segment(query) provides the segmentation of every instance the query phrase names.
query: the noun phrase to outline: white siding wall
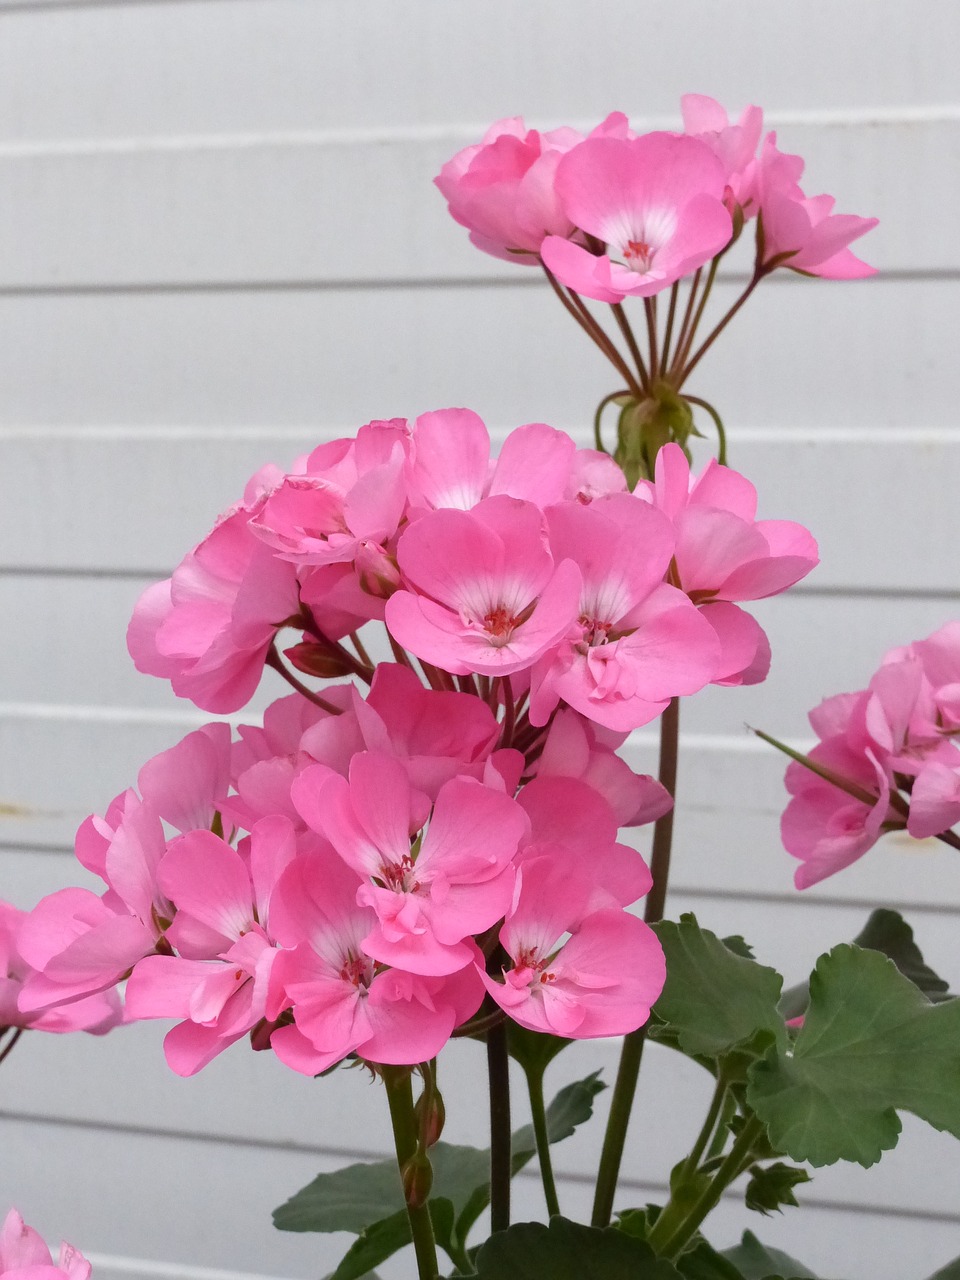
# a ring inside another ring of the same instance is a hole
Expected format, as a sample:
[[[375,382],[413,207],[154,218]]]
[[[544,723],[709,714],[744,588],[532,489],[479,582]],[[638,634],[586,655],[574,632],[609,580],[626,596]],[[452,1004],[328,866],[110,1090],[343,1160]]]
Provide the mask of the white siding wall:
[[[711,690],[687,706],[673,910],[694,908],[706,924],[753,939],[761,956],[799,977],[821,949],[856,932],[871,905],[906,903],[927,957],[957,984],[960,865],[952,851],[888,841],[851,870],[800,897],[778,840],[782,764],[743,733],[744,720],[802,740],[805,710],[827,693],[861,686],[884,648],[927,633],[957,610],[960,361],[956,358],[960,123],[955,67],[960,8],[947,0],[808,0],[803,5],[695,0],[404,0],[209,0],[106,3],[0,2],[0,448],[6,487],[0,514],[0,802],[0,895],[25,906],[79,875],[68,854],[77,822],[132,781],[140,762],[204,718],[131,669],[122,641],[137,592],[172,566],[256,467],[379,417],[469,403],[501,434],[521,421],[546,420],[585,439],[592,407],[613,383],[536,277],[473,252],[429,182],[441,162],[498,116],[522,112],[534,124],[591,123],[616,106],[638,121],[675,121],[684,90],[764,105],[784,147],[807,155],[810,189],[836,192],[840,209],[883,218],[863,252],[883,273],[860,286],[787,279],[765,286],[695,378],[729,423],[732,462],[759,483],[764,514],[805,520],[821,540],[823,564],[809,585],[756,609],[774,642],[774,675],[758,690]],[[138,1026],[101,1041],[29,1036],[0,1073],[0,1210],[16,1202],[30,1222],[99,1256],[100,1274],[198,1276],[207,1268],[306,1278],[331,1267],[344,1241],[274,1234],[268,1211],[320,1169],[384,1149],[385,1104],[357,1071],[314,1084],[238,1047],[189,1082],[165,1070],[157,1026]],[[747,1224],[825,1273],[855,1280],[918,1280],[960,1251],[960,1152],[955,1144],[907,1117],[901,1147],[867,1175],[841,1166],[816,1176],[803,1214],[760,1223],[734,1202],[721,1206],[712,1235],[730,1242]],[[644,1077],[644,1135],[632,1143],[622,1204],[648,1199],[697,1126],[705,1082],[652,1047]],[[447,1074],[450,1140],[484,1142],[477,1050],[459,1045]],[[565,1207],[584,1211],[595,1137],[559,1148]],[[561,1058],[556,1084],[616,1057],[599,1044]],[[651,762],[655,736],[638,734],[635,757]],[[537,1211],[539,1192],[522,1180],[519,1205]]]

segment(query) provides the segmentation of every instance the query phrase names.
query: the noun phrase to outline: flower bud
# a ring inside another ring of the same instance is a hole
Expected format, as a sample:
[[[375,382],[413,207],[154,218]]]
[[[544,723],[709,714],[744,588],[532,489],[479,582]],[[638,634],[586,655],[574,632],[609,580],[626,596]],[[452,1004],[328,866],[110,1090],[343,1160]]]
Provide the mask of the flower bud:
[[[435,1088],[429,1099],[426,1091],[418,1098],[414,1108],[414,1112],[422,1145],[426,1147],[432,1146],[440,1139],[445,1123],[445,1107],[442,1096]]]
[[[352,669],[335,650],[314,641],[305,641],[284,650],[284,654],[296,669],[306,674],[325,679],[333,679],[349,674]]]
[[[401,1170],[401,1175],[406,1203],[410,1209],[422,1208],[427,1202],[433,1182],[433,1171],[429,1158],[425,1153],[418,1151],[406,1161]]]
[[[359,543],[355,558],[355,566],[361,588],[368,594],[381,599],[388,599],[401,585],[401,577],[395,560],[377,543],[368,539]]]

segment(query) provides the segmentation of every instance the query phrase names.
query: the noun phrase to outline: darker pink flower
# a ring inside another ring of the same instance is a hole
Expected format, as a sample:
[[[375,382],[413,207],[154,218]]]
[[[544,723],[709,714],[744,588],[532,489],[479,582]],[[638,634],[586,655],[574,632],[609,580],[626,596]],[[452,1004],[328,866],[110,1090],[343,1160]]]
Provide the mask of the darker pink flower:
[[[582,141],[582,135],[566,127],[543,133],[526,129],[521,118],[515,117],[494,122],[480,143],[463,149],[447,162],[434,180],[456,221],[470,230],[471,243],[494,256],[533,265],[545,235],[568,236],[574,229],[557,198],[554,182],[558,161],[569,149]]]

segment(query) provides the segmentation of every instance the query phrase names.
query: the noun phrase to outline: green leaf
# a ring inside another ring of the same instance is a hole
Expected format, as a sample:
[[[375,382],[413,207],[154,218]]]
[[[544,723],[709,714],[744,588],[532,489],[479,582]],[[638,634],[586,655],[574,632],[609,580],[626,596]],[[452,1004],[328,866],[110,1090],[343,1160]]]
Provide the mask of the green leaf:
[[[913,931],[900,914],[888,909],[878,909],[871,913],[864,928],[852,942],[859,947],[880,952],[892,960],[900,972],[934,1002],[950,998],[948,994],[948,983],[941,978],[924,962],[922,954],[914,941]],[[785,1018],[797,1017],[805,1012],[809,1001],[809,982],[804,982],[788,990],[780,1000],[780,1008]]]
[[[743,1272],[724,1256],[707,1243],[704,1239],[700,1238],[693,1248],[686,1251],[677,1259],[676,1266],[685,1280],[745,1280]]]
[[[689,1055],[717,1058],[738,1046],[745,1046],[760,1032],[766,1033],[755,1042],[757,1049],[765,1051],[771,1042],[786,1045],[786,1030],[777,1006],[783,980],[775,971],[734,952],[712,932],[701,929],[693,915],[684,914],[679,923],[664,920],[653,926],[666,955],[667,980],[653,1011],[675,1037],[680,1049]],[[662,1031],[650,1032],[662,1039]]]
[[[948,983],[941,978],[924,962],[922,954],[914,941],[913,930],[896,910],[878,909],[872,912],[863,930],[852,942],[859,947],[881,952],[893,961],[899,971],[933,1001],[948,998]]]
[[[960,1136],[960,999],[934,1005],[885,956],[844,943],[820,958],[810,981],[811,1004],[792,1050],[773,1052],[751,1068],[746,1099],[767,1126],[772,1143],[793,1158],[821,1166],[844,1158],[869,1166],[897,1142],[901,1125],[895,1111],[908,1110],[937,1128]]]
[[[406,1208],[399,1212],[364,1229],[350,1248],[328,1280],[361,1280],[371,1274],[371,1268],[386,1260],[413,1240]]]
[[[728,935],[721,939],[724,946],[735,954],[747,959],[754,959],[754,952],[752,947],[746,941],[742,935]]]
[[[817,1280],[814,1272],[781,1251],[763,1246],[753,1233],[745,1231],[740,1245],[723,1251],[722,1256],[739,1268],[744,1280]]]
[[[940,1270],[928,1279],[930,1280],[960,1280],[960,1257]]]
[[[793,1191],[793,1187],[811,1180],[805,1169],[779,1162],[765,1167],[755,1165],[751,1170],[751,1175],[745,1190],[745,1207],[767,1215],[781,1211],[783,1205],[798,1206]]]
[[[335,1172],[322,1174],[273,1212],[274,1225],[278,1230],[301,1232],[323,1232],[346,1231],[356,1234],[405,1208],[401,1180],[395,1159],[376,1162],[353,1164]]]
[[[548,1226],[538,1223],[517,1224],[491,1237],[480,1249],[476,1259],[478,1280],[635,1280],[679,1280],[680,1273],[671,1263],[657,1258],[649,1245],[614,1228],[599,1229],[580,1225],[555,1216]]]

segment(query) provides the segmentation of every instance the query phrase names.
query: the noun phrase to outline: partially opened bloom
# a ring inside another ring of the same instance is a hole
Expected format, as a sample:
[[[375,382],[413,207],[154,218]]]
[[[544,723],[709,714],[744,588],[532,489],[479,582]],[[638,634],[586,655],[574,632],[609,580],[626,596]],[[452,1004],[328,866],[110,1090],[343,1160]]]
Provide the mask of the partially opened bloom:
[[[557,164],[563,154],[582,141],[582,135],[567,127],[545,132],[525,128],[521,118],[516,117],[495,121],[480,143],[461,150],[445,164],[434,181],[448,203],[449,211],[456,221],[470,230],[471,243],[493,255],[535,265],[536,256],[545,235],[570,235],[574,229],[557,198],[554,181]]]
[[[797,184],[804,167],[801,158],[783,154],[776,148],[776,133],[770,133],[765,140],[757,168],[757,189],[762,219],[762,265],[768,269],[781,265],[795,271],[830,279],[855,279],[874,275],[876,269],[856,257],[847,246],[877,225],[878,219],[832,213],[836,200],[830,195],[807,197]]]
[[[53,1260],[49,1249],[37,1231],[26,1225],[18,1210],[11,1208],[0,1227],[0,1276],[8,1280],[88,1280],[92,1270],[91,1265],[75,1247],[65,1242],[61,1243],[57,1264]]]
[[[279,628],[300,609],[295,568],[274,555],[251,531],[250,520],[264,498],[260,493],[250,505],[242,504],[225,514],[207,537],[185,557],[169,579],[147,588],[138,601],[127,634],[128,648],[139,671],[169,679],[175,692],[214,713],[232,712],[245,704],[257,688],[269,648]]]
[[[716,632],[721,648],[720,664],[713,678],[717,684],[756,683],[767,675],[770,652],[766,636],[754,619],[732,602],[759,599],[782,592],[810,572],[818,562],[817,544],[804,527],[792,521],[756,520],[757,495],[754,487],[745,477],[711,459],[699,476],[693,476],[682,448],[672,443],[662,447],[657,456],[654,482],[641,481],[636,495],[652,503],[672,521],[677,538],[670,578],[699,608]]]
[[[705,95],[688,94],[681,96],[681,109],[685,133],[703,141],[717,156],[724,168],[725,184],[724,198],[729,207],[739,205],[745,217],[755,213],[756,154],[762,132],[763,114],[758,106],[747,106],[736,123],[730,121],[727,111],[716,100]]]
[[[707,262],[731,240],[732,221],[723,201],[726,182],[725,168],[711,149],[697,138],[666,133],[651,133],[634,139],[596,138],[585,141],[562,159],[557,168],[556,185],[562,206],[577,228],[605,246],[599,255],[563,237],[549,236],[540,250],[544,263],[560,281],[586,297],[613,304],[629,296],[652,296]]]
[[[30,975],[31,969],[18,950],[18,937],[27,913],[6,902],[0,901],[0,1031],[13,1027],[60,1033],[83,1030],[96,1034],[103,1034],[119,1023],[122,1015],[119,998],[114,990],[95,994],[63,1005],[53,1005],[37,1011],[21,1010],[18,1002],[23,983]]]

